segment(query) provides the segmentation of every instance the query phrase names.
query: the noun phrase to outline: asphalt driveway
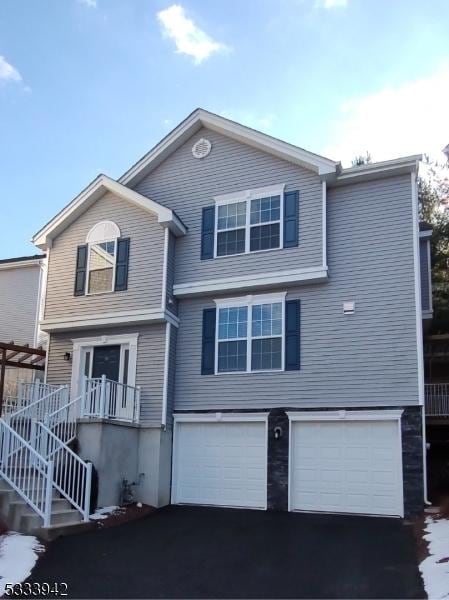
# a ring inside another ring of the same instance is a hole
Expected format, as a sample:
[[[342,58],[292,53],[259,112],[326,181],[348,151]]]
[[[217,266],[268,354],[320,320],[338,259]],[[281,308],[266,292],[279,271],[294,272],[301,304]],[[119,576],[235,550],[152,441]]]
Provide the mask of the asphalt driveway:
[[[43,582],[67,582],[69,597],[84,598],[421,598],[425,596],[418,570],[412,528],[397,519],[264,512],[259,511],[193,507],[167,507],[141,520],[111,528],[59,539],[53,542],[38,563],[29,580]]]

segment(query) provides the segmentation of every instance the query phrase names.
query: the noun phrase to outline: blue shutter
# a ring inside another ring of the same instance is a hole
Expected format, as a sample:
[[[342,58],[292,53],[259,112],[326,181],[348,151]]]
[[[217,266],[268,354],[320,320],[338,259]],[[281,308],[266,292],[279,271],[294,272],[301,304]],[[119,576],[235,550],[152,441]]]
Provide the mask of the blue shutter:
[[[123,291],[127,289],[128,277],[129,250],[130,242],[130,238],[121,238],[117,240],[117,255],[116,262],[115,285],[115,291]]]
[[[290,300],[286,301],[285,312],[286,317],[285,328],[285,370],[300,370],[300,300]]]
[[[299,213],[299,191],[293,191],[284,193],[284,237],[283,244],[285,248],[298,246]]]
[[[202,220],[201,243],[201,260],[212,259],[214,255],[214,239],[215,217],[215,206],[211,206],[202,208]]]
[[[216,317],[216,308],[211,308],[209,309],[204,309],[203,312],[202,344],[202,354],[201,375],[214,374],[215,362],[215,339]]]
[[[80,296],[85,294],[86,281],[87,259],[88,245],[80,245],[77,249],[76,272],[75,276],[74,293],[75,296]]]

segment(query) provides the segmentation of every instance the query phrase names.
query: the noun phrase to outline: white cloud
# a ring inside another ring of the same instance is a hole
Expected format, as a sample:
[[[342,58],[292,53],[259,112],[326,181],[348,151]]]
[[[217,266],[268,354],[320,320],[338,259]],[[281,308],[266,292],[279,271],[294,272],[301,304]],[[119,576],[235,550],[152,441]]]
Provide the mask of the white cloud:
[[[21,82],[22,78],[18,70],[9,63],[8,63],[4,57],[0,55],[0,81],[8,82],[9,81],[17,82]]]
[[[89,8],[97,8],[97,0],[78,0],[79,3],[84,5]]]
[[[347,6],[347,0],[318,0],[317,2],[317,6],[319,7],[323,7],[326,9],[339,8],[343,8]]]
[[[176,51],[193,57],[195,64],[200,64],[212,54],[216,52],[225,52],[230,50],[226,45],[214,40],[207,34],[195,25],[193,21],[186,16],[184,8],[181,5],[175,4],[168,8],[157,13],[157,17],[161,25],[164,36],[174,40],[176,47]]]
[[[368,150],[374,162],[417,153],[426,153],[438,159],[442,158],[441,150],[449,143],[449,123],[448,112],[449,90],[449,66],[445,65],[430,76],[393,87],[387,87],[373,94],[349,100],[340,107],[341,116],[333,125],[333,142],[324,150],[325,155],[349,164],[356,155],[364,155]]]

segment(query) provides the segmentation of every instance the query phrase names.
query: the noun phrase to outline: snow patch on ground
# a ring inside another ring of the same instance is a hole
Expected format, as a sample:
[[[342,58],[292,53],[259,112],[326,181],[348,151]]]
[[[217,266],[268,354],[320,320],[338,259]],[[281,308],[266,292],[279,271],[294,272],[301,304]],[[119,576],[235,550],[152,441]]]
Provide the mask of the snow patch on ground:
[[[89,518],[92,520],[97,520],[106,519],[108,516],[122,512],[123,508],[122,510],[119,506],[110,506],[106,507],[100,508],[95,511],[95,513],[91,514]]]
[[[420,564],[420,569],[424,582],[425,589],[429,598],[434,599],[442,599],[449,598],[449,519],[439,518],[427,517],[424,538],[428,543],[428,550],[430,555]]]
[[[25,580],[30,574],[38,558],[38,554],[44,551],[44,548],[34,536],[27,536],[14,532],[9,532],[0,536],[0,596],[5,595],[5,587],[7,583],[19,583]]]

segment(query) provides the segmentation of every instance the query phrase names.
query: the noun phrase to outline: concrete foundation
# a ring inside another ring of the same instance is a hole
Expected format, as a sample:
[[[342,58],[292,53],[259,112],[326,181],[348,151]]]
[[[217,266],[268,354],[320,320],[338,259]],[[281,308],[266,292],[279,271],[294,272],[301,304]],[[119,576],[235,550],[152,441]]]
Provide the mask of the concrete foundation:
[[[80,457],[93,463],[98,474],[98,506],[120,505],[123,482],[124,479],[138,484],[132,488],[136,500],[157,507],[163,506],[170,503],[171,467],[171,454],[172,436],[171,431],[162,431],[156,428],[144,428],[129,424],[107,420],[81,420],[78,424],[78,436]]]

